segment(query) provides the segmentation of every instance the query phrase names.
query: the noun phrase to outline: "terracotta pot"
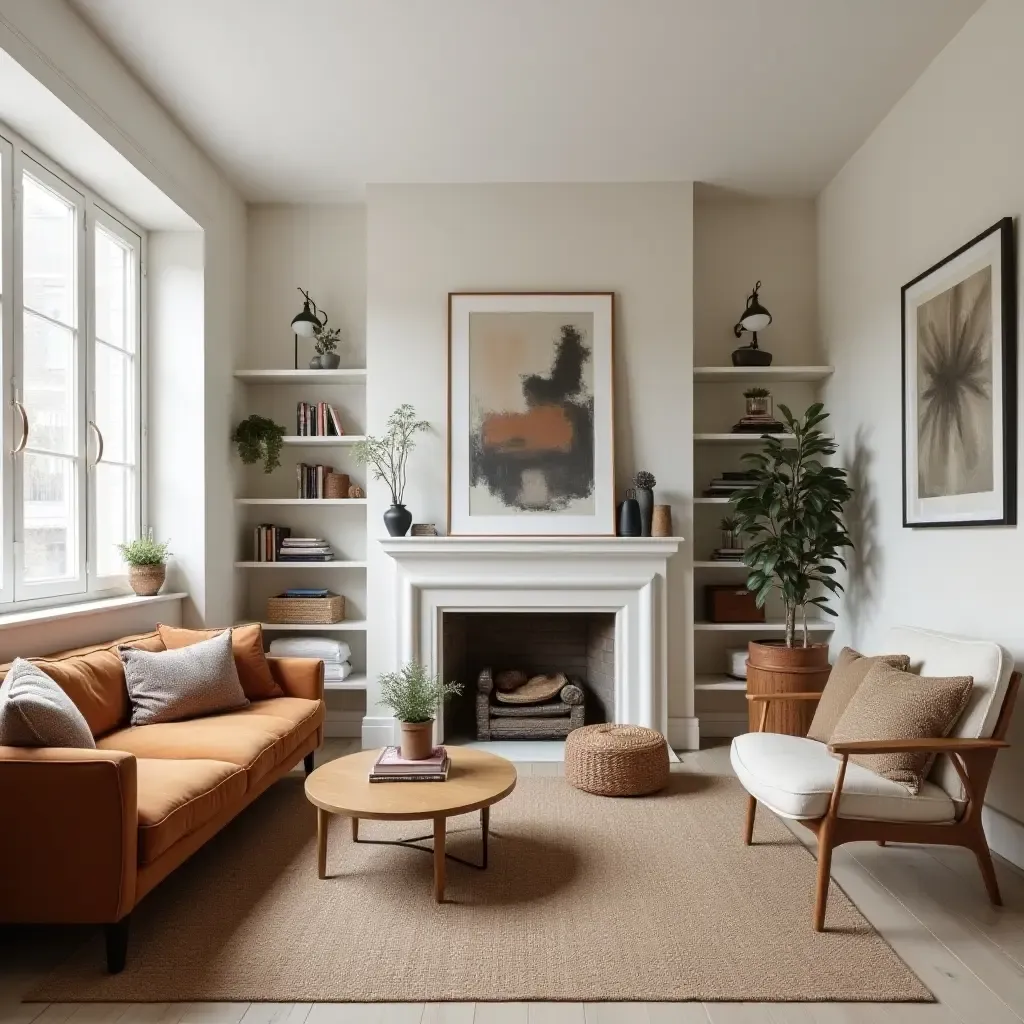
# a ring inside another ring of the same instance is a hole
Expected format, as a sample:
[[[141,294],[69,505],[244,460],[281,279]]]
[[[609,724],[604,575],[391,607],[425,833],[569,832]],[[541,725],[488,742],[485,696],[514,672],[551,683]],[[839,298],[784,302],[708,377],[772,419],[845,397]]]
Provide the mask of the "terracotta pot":
[[[166,567],[163,563],[158,565],[134,565],[129,567],[128,580],[130,585],[137,596],[153,596],[158,593],[165,580],[166,574]]]
[[[431,755],[433,748],[432,734],[434,721],[430,721],[417,723],[401,722],[401,757],[410,760],[424,760]]]
[[[782,640],[749,641],[747,667],[747,694],[798,692],[821,692],[827,680],[830,672],[827,644],[817,643],[806,648],[798,646],[788,649]],[[764,731],[805,736],[817,705],[813,702],[779,702],[770,704]],[[757,731],[763,705],[750,701],[748,709],[750,730]]]

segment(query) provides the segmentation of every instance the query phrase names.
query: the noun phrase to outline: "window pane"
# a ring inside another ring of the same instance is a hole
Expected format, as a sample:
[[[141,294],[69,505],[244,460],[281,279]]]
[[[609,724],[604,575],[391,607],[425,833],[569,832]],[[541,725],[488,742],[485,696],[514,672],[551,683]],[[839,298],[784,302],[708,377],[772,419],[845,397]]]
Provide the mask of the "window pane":
[[[75,311],[76,239],[76,213],[73,205],[25,173],[23,177],[24,212],[23,223],[23,261],[24,303],[26,307],[71,326],[77,326]]]
[[[121,557],[115,545],[135,538],[137,517],[135,506],[135,472],[128,468],[101,463],[95,467],[96,507],[97,572],[99,576],[123,575],[124,571]]]
[[[30,422],[29,448],[74,455],[77,434],[75,429],[76,385],[75,333],[68,329],[57,326],[26,311],[24,315],[24,347],[23,352],[24,402]]]
[[[135,462],[134,427],[135,411],[132,357],[98,341],[95,356],[96,422],[103,436],[104,449],[103,460],[115,462]]]
[[[98,223],[95,235],[95,273],[96,333],[98,338],[118,347],[134,350],[134,333],[129,322],[134,314],[134,304],[132,300],[132,266],[130,249],[118,238]]]
[[[76,498],[76,467],[73,460],[26,452],[24,471],[24,575],[27,582],[38,582],[72,577],[76,575],[77,554],[76,541],[78,520]]]

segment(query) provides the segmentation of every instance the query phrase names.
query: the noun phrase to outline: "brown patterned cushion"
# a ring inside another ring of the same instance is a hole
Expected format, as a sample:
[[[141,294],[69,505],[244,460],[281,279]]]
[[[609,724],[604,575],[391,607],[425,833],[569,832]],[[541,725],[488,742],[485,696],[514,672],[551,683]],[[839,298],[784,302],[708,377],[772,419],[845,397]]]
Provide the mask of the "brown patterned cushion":
[[[824,743],[828,743],[842,714],[867,674],[880,661],[904,672],[909,668],[909,657],[905,655],[883,655],[866,657],[849,647],[843,647],[831,671],[807,734],[808,738]]]
[[[841,716],[830,739],[832,743],[860,740],[886,740],[946,737],[967,705],[973,683],[972,677],[925,677],[901,671],[879,661],[867,674]],[[852,754],[850,760],[885,778],[906,785],[912,794],[916,795],[935,758],[933,753],[896,753],[892,754]]]

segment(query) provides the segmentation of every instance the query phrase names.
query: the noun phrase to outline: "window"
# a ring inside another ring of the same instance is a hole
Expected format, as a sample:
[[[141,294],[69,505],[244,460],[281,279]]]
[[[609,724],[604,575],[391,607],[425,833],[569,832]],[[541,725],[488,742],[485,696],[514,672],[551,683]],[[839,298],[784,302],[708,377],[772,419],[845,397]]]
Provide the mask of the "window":
[[[143,236],[123,217],[0,126],[0,324],[3,402],[9,411],[1,429],[4,455],[0,477],[3,510],[0,550],[0,606],[109,591],[125,573],[116,545],[140,535],[142,519],[142,276]]]

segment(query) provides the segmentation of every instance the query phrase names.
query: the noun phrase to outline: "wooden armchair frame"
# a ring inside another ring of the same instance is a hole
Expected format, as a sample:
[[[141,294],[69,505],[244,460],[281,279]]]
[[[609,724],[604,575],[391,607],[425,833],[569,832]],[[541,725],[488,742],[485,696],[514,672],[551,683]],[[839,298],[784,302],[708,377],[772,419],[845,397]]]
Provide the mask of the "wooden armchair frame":
[[[1002,901],[987,840],[982,827],[981,814],[985,795],[998,750],[1010,745],[1005,739],[1021,679],[1019,671],[1011,676],[992,738],[974,739],[953,737],[897,740],[872,740],[828,744],[829,751],[842,757],[826,815],[815,819],[795,819],[817,835],[817,876],[813,928],[823,932],[829,884],[832,852],[835,847],[853,841],[875,841],[882,847],[888,842],[960,846],[975,853],[990,901],[1000,907]],[[890,822],[839,817],[839,808],[849,755],[924,751],[949,757],[962,783],[967,796],[965,808],[956,821],[947,823]],[[746,700],[762,704],[758,732],[764,731],[769,705],[773,700],[818,701],[821,693],[792,692],[775,694],[748,694]],[[744,838],[746,845],[752,845],[757,802],[755,797],[749,795]]]

